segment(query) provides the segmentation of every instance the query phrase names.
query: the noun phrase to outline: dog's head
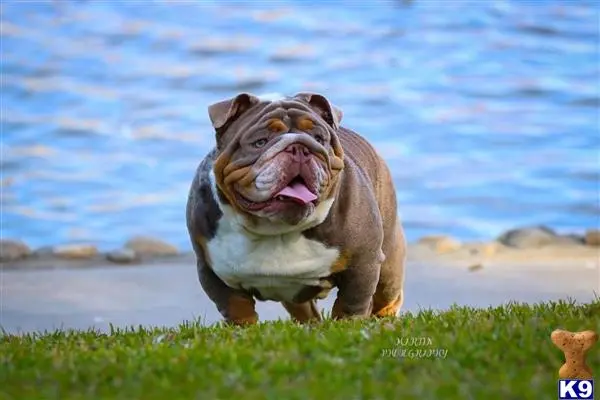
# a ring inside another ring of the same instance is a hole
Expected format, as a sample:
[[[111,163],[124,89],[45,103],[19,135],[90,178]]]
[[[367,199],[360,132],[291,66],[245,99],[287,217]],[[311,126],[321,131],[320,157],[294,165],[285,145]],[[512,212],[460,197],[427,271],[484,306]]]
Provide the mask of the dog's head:
[[[288,230],[303,226],[308,221],[318,217],[314,214],[326,214],[334,196],[339,176],[344,167],[342,147],[337,133],[343,113],[320,94],[300,93],[295,96],[275,101],[264,101],[251,94],[243,93],[229,99],[214,104],[208,107],[209,116],[216,132],[217,154],[214,164],[214,176],[221,200],[231,206],[236,213],[242,216],[248,225],[268,231],[285,226]]]

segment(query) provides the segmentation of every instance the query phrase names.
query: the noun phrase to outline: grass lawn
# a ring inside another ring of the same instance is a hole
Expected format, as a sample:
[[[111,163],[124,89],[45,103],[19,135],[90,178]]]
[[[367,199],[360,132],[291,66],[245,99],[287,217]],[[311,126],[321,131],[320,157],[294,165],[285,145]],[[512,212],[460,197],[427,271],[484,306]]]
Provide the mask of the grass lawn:
[[[600,300],[584,306],[564,302],[532,305],[511,304],[505,307],[478,309],[458,307],[440,313],[425,311],[415,314],[404,314],[398,319],[335,322],[328,320],[321,324],[308,327],[286,322],[265,323],[247,328],[223,326],[204,327],[191,323],[172,329],[135,329],[104,334],[93,332],[60,332],[18,337],[9,335],[0,336],[0,398],[5,399],[210,399],[303,399],[504,399],[557,399],[557,372],[563,361],[563,353],[550,342],[550,331],[559,328],[575,331],[591,329],[600,332]],[[600,342],[587,355],[588,366],[600,377]]]

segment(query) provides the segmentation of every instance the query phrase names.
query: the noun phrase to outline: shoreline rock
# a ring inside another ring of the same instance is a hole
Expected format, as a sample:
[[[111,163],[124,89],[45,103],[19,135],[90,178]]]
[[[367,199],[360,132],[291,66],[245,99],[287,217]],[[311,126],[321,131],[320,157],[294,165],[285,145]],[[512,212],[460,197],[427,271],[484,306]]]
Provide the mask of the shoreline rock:
[[[23,241],[4,239],[0,240],[0,262],[9,262],[27,258],[31,253],[31,249]]]
[[[544,226],[533,226],[512,229],[500,234],[496,240],[463,242],[451,236],[441,234],[424,236],[415,241],[407,243],[409,256],[425,260],[433,258],[445,261],[455,261],[464,260],[471,266],[470,270],[478,270],[498,260],[518,259],[527,260],[532,257],[547,260],[553,257],[561,259],[572,257],[592,257],[596,252],[600,261],[600,229],[589,229],[583,234],[560,235],[551,229]],[[140,235],[132,237],[122,247],[101,253],[94,244],[68,244],[56,246],[44,246],[32,251],[24,241],[12,240],[0,240],[1,251],[0,260],[3,265],[11,268],[41,265],[59,265],[76,266],[144,264],[159,262],[166,257],[175,258],[193,258],[193,251],[181,252],[173,245],[158,238]]]
[[[600,246],[600,230],[596,229],[589,229],[585,234],[584,239],[584,243],[588,245],[589,246]]]
[[[534,226],[530,227],[523,227],[509,230],[505,232],[498,237],[497,241],[509,247],[522,248],[538,248],[553,245],[581,245],[580,241],[572,235],[559,235],[553,230],[545,226]]]
[[[53,254],[53,247],[51,246],[43,246],[33,251],[32,256],[37,257],[43,257],[52,256]]]
[[[52,250],[52,254],[60,258],[71,259],[89,259],[99,254],[95,245],[81,244],[69,244],[67,245],[56,246]]]
[[[147,256],[173,256],[179,254],[178,248],[166,242],[159,239],[148,236],[135,236],[127,241],[124,247],[133,250],[137,254]]]
[[[454,251],[460,249],[462,246],[461,242],[449,236],[441,235],[429,235],[421,238],[417,243],[429,247],[437,253],[445,253]]]
[[[502,243],[496,241],[492,242],[479,242],[465,243],[463,247],[469,251],[471,255],[477,255],[485,257],[489,257],[493,256],[499,252],[500,252],[506,247]]]
[[[114,263],[121,264],[126,264],[135,262],[139,260],[138,254],[132,249],[128,248],[122,248],[124,249],[119,249],[111,251],[106,254],[106,259]]]

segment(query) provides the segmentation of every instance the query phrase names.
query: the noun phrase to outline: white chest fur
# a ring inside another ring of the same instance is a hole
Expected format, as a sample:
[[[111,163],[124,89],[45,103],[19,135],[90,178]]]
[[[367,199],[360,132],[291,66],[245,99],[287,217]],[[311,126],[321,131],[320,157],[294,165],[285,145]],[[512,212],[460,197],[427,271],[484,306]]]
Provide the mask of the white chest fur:
[[[282,301],[286,300],[290,301],[305,285],[319,285],[319,279],[330,275],[332,266],[340,254],[337,249],[329,248],[317,241],[308,239],[297,232],[286,233],[281,235],[265,236],[252,234],[240,226],[226,205],[215,236],[207,243],[212,269],[225,283],[234,288],[255,289],[266,299]]]

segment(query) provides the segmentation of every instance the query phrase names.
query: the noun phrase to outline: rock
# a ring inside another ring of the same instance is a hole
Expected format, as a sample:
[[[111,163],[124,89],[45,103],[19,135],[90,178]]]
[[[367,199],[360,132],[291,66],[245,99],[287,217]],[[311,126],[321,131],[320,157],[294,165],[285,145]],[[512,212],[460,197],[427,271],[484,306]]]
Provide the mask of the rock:
[[[483,265],[480,263],[475,263],[477,264],[470,265],[468,268],[469,271],[471,272],[475,272],[479,270],[483,269]]]
[[[486,257],[490,257],[498,253],[503,247],[502,243],[496,242],[492,242],[486,243],[477,242],[473,243],[465,243],[463,247],[469,250],[470,255],[477,255]]]
[[[586,232],[584,241],[586,245],[593,246],[600,246],[600,230],[594,229],[590,230]]]
[[[31,250],[25,243],[20,241],[12,240],[4,239],[6,240],[0,240],[0,262],[6,262],[19,260],[25,258],[31,254]]]
[[[50,256],[54,254],[54,250],[52,246],[44,246],[37,249],[33,252],[33,255],[37,257],[41,257]]]
[[[498,239],[499,242],[507,246],[524,249],[525,248],[540,248],[548,246],[566,246],[581,245],[580,239],[575,235],[559,235],[551,229],[543,226],[535,226],[531,227],[527,227],[510,230],[501,235]]]
[[[438,253],[444,253],[454,251],[460,249],[461,243],[452,237],[439,235],[432,235],[430,236],[426,236],[421,238],[417,243],[425,245],[433,250]]]
[[[537,226],[535,227],[527,227],[510,230],[502,234],[498,239],[499,242],[507,246],[521,248],[537,248],[556,243],[558,237],[554,231],[544,226]]]
[[[106,254],[106,258],[110,261],[116,263],[123,263],[121,264],[130,263],[136,261],[138,257],[135,251],[129,248],[120,249],[111,251]]]
[[[125,245],[126,248],[134,250],[138,255],[157,256],[161,256],[178,255],[178,249],[170,244],[155,238],[143,236],[137,236],[130,239]]]
[[[563,236],[565,238],[571,239],[574,243],[583,244],[585,244],[585,238],[583,235],[573,234],[568,234]]]
[[[71,259],[86,259],[91,258],[98,254],[98,251],[96,247],[92,245],[80,244],[71,244],[65,245],[57,246],[53,248],[53,254],[58,257],[62,258]]]
[[[585,244],[581,238],[578,238],[574,235],[561,235],[556,237],[554,243],[552,243],[552,245],[561,246],[581,246],[585,245]]]

